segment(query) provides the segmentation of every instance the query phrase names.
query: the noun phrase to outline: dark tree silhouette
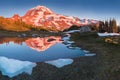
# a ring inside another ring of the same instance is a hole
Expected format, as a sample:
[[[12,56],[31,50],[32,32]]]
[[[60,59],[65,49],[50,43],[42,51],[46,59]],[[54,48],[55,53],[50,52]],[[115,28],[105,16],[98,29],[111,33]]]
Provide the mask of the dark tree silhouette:
[[[117,24],[115,19],[113,19],[112,22],[112,30],[115,34],[116,32],[117,34],[118,30]]]
[[[105,21],[100,21],[99,24],[99,30],[97,31],[102,32],[106,32],[113,33],[111,32],[116,33],[118,32],[118,28],[117,23],[115,19],[111,19],[108,21],[109,20]]]

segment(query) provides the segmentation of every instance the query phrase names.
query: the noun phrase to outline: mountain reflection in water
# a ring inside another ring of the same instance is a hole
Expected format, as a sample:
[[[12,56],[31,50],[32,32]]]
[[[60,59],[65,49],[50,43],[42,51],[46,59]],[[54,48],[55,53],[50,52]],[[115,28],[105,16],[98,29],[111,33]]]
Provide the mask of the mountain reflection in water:
[[[41,37],[33,38],[1,38],[0,41],[0,63],[1,61],[0,67],[0,71],[1,71],[3,75],[7,75],[7,76],[11,77],[15,76],[24,72],[30,74],[31,74],[32,70],[32,68],[36,66],[36,62],[44,62],[48,64],[52,65],[58,68],[60,68],[66,65],[73,63],[73,59],[70,58],[85,56],[93,56],[96,54],[89,54],[84,52],[84,51],[77,47],[72,46],[74,43],[74,41],[69,41],[69,37],[66,41],[67,35],[66,38],[64,37],[61,38],[60,36],[48,36],[50,37],[46,37],[40,38]],[[10,64],[9,65],[9,66],[6,65]]]
[[[1,45],[0,43],[0,56],[8,57],[9,58],[16,59],[24,61],[39,62],[54,60],[59,59],[73,58],[75,57],[86,56],[86,53],[84,51],[77,47],[72,47],[73,43],[69,43],[72,41],[68,41],[64,40],[66,41],[62,40],[65,39],[60,37],[60,36],[49,36],[51,37],[47,37],[41,38],[40,37],[34,38],[1,38],[0,41]],[[18,45],[19,44],[21,45]]]
[[[61,37],[59,36],[55,37],[53,36],[49,36],[51,37],[39,38],[40,37],[36,38],[32,38],[25,41],[25,42],[27,45],[28,46],[32,49],[38,51],[44,51],[51,47],[52,46],[58,43],[62,42],[61,39]]]

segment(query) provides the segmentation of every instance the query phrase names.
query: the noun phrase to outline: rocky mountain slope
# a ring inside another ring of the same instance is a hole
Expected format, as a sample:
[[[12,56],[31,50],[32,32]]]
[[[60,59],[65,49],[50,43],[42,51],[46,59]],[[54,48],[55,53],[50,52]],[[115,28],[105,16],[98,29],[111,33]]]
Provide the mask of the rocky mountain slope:
[[[9,18],[16,21],[17,20],[21,20],[26,23],[29,24],[34,25],[34,27],[42,28],[44,29],[56,31],[62,31],[66,29],[67,29],[73,25],[80,26],[91,24],[97,24],[98,22],[98,21],[90,19],[80,19],[76,17],[69,16],[65,16],[60,14],[57,14],[48,8],[44,6],[39,6],[35,7],[27,11],[27,13],[23,16],[20,17],[18,14],[15,14],[13,17]]]

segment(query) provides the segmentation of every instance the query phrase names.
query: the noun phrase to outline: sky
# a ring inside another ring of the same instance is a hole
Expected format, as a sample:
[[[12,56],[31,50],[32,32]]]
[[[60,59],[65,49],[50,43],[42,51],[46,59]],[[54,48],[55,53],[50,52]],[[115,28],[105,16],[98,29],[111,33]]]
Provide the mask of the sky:
[[[15,14],[20,14],[18,15],[22,16],[30,9],[39,5],[48,7],[50,9],[55,12],[55,13],[60,14],[71,16],[79,17],[81,19],[85,18],[89,19],[104,20],[109,20],[111,18],[115,18],[117,21],[119,25],[120,23],[120,0],[0,0],[0,16],[9,17],[13,16]]]

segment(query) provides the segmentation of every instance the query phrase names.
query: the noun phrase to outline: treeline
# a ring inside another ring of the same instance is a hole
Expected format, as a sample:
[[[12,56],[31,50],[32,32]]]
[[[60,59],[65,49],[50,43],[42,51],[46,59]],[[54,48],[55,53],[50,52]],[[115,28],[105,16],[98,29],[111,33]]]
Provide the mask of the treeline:
[[[118,33],[120,31],[120,27],[116,25],[118,24],[117,23],[115,19],[109,19],[111,20],[101,21],[99,23],[99,27],[98,25],[97,31],[102,32],[114,33]]]
[[[90,31],[95,31],[104,33],[105,32],[112,33],[116,33],[120,32],[120,26],[118,26],[116,20],[115,19],[111,19],[109,20],[103,21],[99,21],[99,24],[90,24],[85,26],[87,26],[92,30]],[[73,25],[75,26],[72,26],[68,29],[63,31],[76,30],[77,30],[81,28],[81,26],[77,26]]]

